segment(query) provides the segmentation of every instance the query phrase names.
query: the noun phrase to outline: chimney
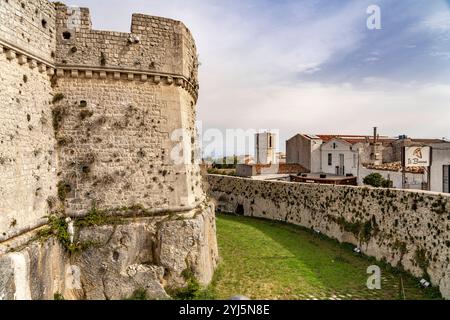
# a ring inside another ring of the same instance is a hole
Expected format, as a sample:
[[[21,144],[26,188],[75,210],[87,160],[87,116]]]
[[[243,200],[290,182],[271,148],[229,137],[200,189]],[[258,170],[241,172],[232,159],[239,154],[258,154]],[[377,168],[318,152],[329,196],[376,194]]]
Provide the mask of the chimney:
[[[377,136],[378,138],[377,131],[377,127],[374,127],[374,132],[373,139],[374,139],[373,143],[377,143]]]

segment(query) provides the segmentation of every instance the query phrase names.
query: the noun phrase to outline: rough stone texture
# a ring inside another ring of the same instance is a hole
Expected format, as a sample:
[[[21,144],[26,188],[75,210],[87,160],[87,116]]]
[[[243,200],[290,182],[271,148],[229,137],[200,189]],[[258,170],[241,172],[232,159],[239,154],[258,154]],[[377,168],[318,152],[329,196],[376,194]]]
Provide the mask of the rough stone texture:
[[[449,265],[450,259],[450,199],[449,195],[426,192],[421,192],[341,186],[317,185],[283,182],[265,181],[211,175],[207,177],[210,185],[210,195],[217,200],[219,210],[226,212],[242,213],[246,215],[282,221],[314,229],[342,242],[348,242],[360,247],[365,254],[384,260],[394,266],[400,266],[419,278],[428,274],[434,286],[439,286],[443,297],[450,299]]]
[[[4,255],[0,255],[0,300],[53,300],[55,293],[61,293],[65,292],[65,273],[69,262],[68,258],[60,244],[54,239],[49,239],[43,243],[35,242],[18,250]],[[69,298],[69,292],[67,294]]]
[[[0,112],[0,176],[5,183],[0,186],[0,242],[42,225],[44,217],[54,208],[58,182],[71,187],[64,204],[69,215],[82,215],[94,205],[110,209],[138,205],[154,210],[176,211],[195,207],[204,200],[199,166],[195,161],[198,156],[195,125],[197,92],[197,60],[195,44],[189,31],[180,21],[141,15],[133,15],[132,34],[91,30],[89,11],[83,7],[79,11],[63,6],[54,7],[45,0],[30,3],[12,0],[0,2],[1,27],[0,32],[0,98],[6,103]],[[171,155],[183,141],[183,162],[177,163]],[[64,32],[70,32],[72,38],[64,39]],[[177,130],[183,130],[184,137],[178,136]],[[63,98],[51,103],[53,96]]]
[[[166,297],[163,287],[168,284],[183,285],[180,270],[186,266],[194,270],[202,282],[207,283],[211,278],[217,255],[213,209],[201,207],[205,199],[197,156],[197,138],[195,124],[198,89],[197,73],[198,65],[195,43],[188,29],[179,21],[142,15],[133,15],[131,33],[122,33],[92,30],[88,8],[75,9],[43,1],[0,0],[0,99],[3,103],[0,113],[0,294],[7,299],[51,299],[54,293],[63,293],[69,298],[121,298],[144,284],[155,297]],[[135,222],[118,227],[94,227],[88,231],[83,230],[79,236],[113,237],[104,248],[92,251],[80,261],[85,288],[78,290],[66,290],[68,257],[56,243],[19,242],[14,239],[31,234],[46,222],[45,216],[56,211],[75,217],[85,216],[94,207],[127,217],[135,216],[137,208],[148,216],[153,214],[181,217],[190,210],[198,210],[197,218],[181,222]],[[103,278],[99,275],[102,257],[110,256],[120,249],[119,257],[128,257],[119,264],[112,264]],[[179,164],[171,155],[175,151],[185,156]],[[120,247],[121,234],[133,245]],[[105,285],[97,287],[96,280],[104,278]],[[155,241],[155,248],[150,248],[145,240]],[[140,232],[148,235],[141,239]],[[168,260],[176,264],[169,267]]]
[[[140,204],[148,208],[169,209],[175,207],[189,207],[204,200],[198,166],[194,167],[191,163],[178,165],[172,163],[170,152],[178,142],[172,142],[169,138],[173,131],[179,128],[188,128],[188,120],[182,118],[195,119],[195,115],[191,104],[180,104],[180,96],[184,90],[178,87],[162,85],[158,86],[148,82],[131,82],[127,80],[99,79],[78,79],[66,78],[58,82],[56,89],[64,94],[65,98],[55,106],[64,109],[66,114],[56,135],[60,145],[60,180],[71,186],[72,192],[67,195],[66,211],[72,215],[81,215],[91,208],[94,202],[100,208],[113,208]],[[80,106],[81,101],[86,101],[86,106]]]
[[[163,266],[170,276],[167,281],[169,286],[178,286],[183,285],[184,279],[181,274],[187,269],[193,272],[200,283],[205,285],[209,283],[212,279],[215,267],[218,261],[218,251],[216,239],[215,212],[214,206],[211,206],[206,209],[207,214],[202,214],[198,213],[195,219],[164,222],[161,224],[158,232],[155,250],[155,254],[159,265]]]
[[[6,42],[19,48],[36,57],[46,61],[53,61],[52,53],[55,54],[56,44],[56,39],[55,35],[56,27],[56,14],[54,6],[48,0],[19,1],[18,0],[1,0],[0,3],[0,34],[0,41]]]
[[[41,243],[35,241],[12,252],[0,256],[0,298],[5,300],[16,299],[53,299],[55,293],[61,293],[66,299],[115,300],[128,298],[138,289],[146,289],[148,297],[154,299],[168,299],[166,288],[176,289],[185,286],[184,270],[191,270],[202,284],[208,284],[211,280],[218,261],[214,205],[180,215],[130,219],[121,224],[90,227],[76,230],[75,242],[90,243],[89,247],[80,253],[69,255],[54,238]],[[66,285],[70,279],[67,273],[75,267],[80,271],[80,287]]]
[[[82,8],[77,12],[62,6],[57,9],[57,41],[56,64],[71,67],[71,71],[61,71],[54,84],[55,92],[65,97],[54,106],[64,114],[59,121],[56,136],[59,144],[61,180],[72,189],[66,200],[66,212],[72,215],[83,215],[95,203],[98,207],[110,209],[138,204],[148,208],[172,210],[183,207],[193,207],[204,200],[199,167],[195,162],[197,156],[195,118],[196,95],[166,78],[158,84],[155,77],[144,79],[137,72],[153,72],[184,77],[193,87],[197,86],[197,59],[193,39],[186,27],[180,22],[168,19],[133,14],[131,33],[122,33],[92,30],[88,8]],[[171,154],[181,140],[175,134],[180,128],[185,131],[184,139],[188,141],[183,151],[187,158],[181,163],[176,163]],[[93,68],[94,72],[89,77],[75,67]],[[70,39],[64,39],[63,32],[70,32]],[[98,68],[106,70],[104,74],[97,72]]]
[[[177,217],[143,218],[124,225],[98,227],[85,229],[80,232],[79,241],[92,241],[99,244],[77,256],[72,260],[73,264],[78,266],[82,269],[83,298],[92,299],[120,299],[131,296],[135,288],[146,288],[150,297],[159,299],[168,297],[164,288],[178,288],[184,286],[185,282],[182,273],[188,269],[193,271],[204,284],[210,283],[217,261],[217,245],[215,239],[215,223],[213,206],[197,214],[193,217]]]
[[[80,13],[75,13],[65,7],[60,7],[57,11],[57,55],[56,62],[61,65],[76,66],[99,66],[102,59],[104,67],[119,67],[123,69],[128,69],[146,71],[151,70],[156,72],[182,75],[192,81],[197,82],[197,58],[195,42],[186,26],[181,22],[170,19],[139,14],[133,14],[131,25],[131,33],[115,32],[92,30],[90,18],[89,9],[82,7]],[[71,32],[71,38],[66,40],[63,36],[63,32]],[[73,52],[72,48],[77,48],[77,52]]]
[[[82,275],[83,291],[84,298],[91,299],[119,299],[131,296],[135,288],[150,288],[154,291],[151,293],[153,298],[162,298],[166,295],[161,284],[164,276],[164,269],[155,265],[155,258],[153,253],[158,222],[149,219],[116,226],[104,226],[85,229],[80,232],[79,241],[96,241],[100,245],[87,250],[74,258],[74,264],[80,267],[83,271]]]
[[[56,195],[56,174],[57,160],[55,148],[55,140],[52,125],[50,103],[52,90],[50,84],[50,78],[36,68],[32,69],[28,63],[21,65],[18,58],[8,60],[5,52],[0,54],[0,182],[0,242],[44,223],[43,217],[48,213],[48,199]],[[27,32],[27,36],[33,39],[27,48],[33,51],[47,47],[35,43],[36,39],[44,40],[47,31],[30,25],[31,19],[25,15],[14,14],[14,21],[10,23],[6,22],[16,6],[20,6],[19,1],[0,1],[0,42],[9,31]],[[38,3],[43,4],[43,1],[30,2],[25,6],[27,14]],[[14,25],[18,24],[19,17],[24,17],[24,25],[20,28]],[[50,55],[49,50],[35,54]],[[21,44],[25,43],[18,37],[16,43]]]

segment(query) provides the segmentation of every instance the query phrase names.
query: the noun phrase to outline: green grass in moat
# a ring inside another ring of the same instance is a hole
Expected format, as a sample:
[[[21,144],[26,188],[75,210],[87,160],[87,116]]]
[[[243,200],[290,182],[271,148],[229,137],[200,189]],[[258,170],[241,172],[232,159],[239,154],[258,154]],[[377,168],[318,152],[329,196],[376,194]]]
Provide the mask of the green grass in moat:
[[[227,299],[235,295],[243,295],[253,299],[287,299],[291,300],[318,299],[403,299],[403,290],[406,299],[425,299],[436,298],[436,289],[421,289],[417,280],[405,274],[379,264],[382,269],[382,290],[369,290],[366,285],[368,277],[367,267],[377,263],[355,253],[348,245],[342,245],[337,242],[296,226],[270,221],[252,218],[217,214],[217,232],[221,262],[213,281],[207,290],[206,298]]]

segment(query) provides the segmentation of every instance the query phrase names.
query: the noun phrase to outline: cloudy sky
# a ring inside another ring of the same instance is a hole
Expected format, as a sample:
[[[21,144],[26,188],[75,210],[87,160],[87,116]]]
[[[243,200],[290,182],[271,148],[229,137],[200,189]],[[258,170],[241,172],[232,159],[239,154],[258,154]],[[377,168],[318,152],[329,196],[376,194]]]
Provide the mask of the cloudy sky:
[[[65,0],[69,4],[90,7],[95,29],[129,31],[131,14],[137,12],[182,20],[191,30],[197,42],[201,64],[200,71],[201,92],[198,107],[203,130],[210,128],[224,129],[277,129],[280,133],[281,151],[285,140],[299,132],[333,134],[371,134],[373,126],[378,126],[381,134],[396,136],[403,134],[415,137],[450,138],[450,0],[278,0]],[[381,8],[381,30],[367,29],[367,8],[374,4]]]

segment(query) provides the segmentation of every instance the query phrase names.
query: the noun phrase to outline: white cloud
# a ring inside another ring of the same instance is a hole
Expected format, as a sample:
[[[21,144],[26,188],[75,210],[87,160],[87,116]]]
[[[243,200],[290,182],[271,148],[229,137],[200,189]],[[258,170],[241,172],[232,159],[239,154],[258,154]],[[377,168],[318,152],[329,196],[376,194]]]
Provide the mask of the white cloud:
[[[186,0],[136,0],[130,1],[108,0],[72,0],[90,7],[94,18],[94,25],[106,29],[126,31],[129,27],[131,13],[138,12],[174,18],[183,21],[192,31],[196,40],[202,65],[200,69],[200,84],[199,117],[205,127],[226,128],[280,128],[284,139],[298,132],[370,133],[373,126],[378,125],[382,133],[391,135],[405,133],[411,136],[421,136],[450,135],[448,103],[450,96],[450,86],[437,84],[401,83],[386,78],[368,77],[358,82],[329,85],[298,81],[299,74],[326,74],[328,65],[358,50],[367,36],[382,35],[379,39],[383,43],[383,50],[375,45],[353,65],[344,65],[336,69],[339,73],[346,74],[348,68],[354,67],[366,57],[366,62],[376,62],[381,56],[384,62],[389,60],[384,48],[394,48],[398,45],[412,49],[417,45],[424,46],[424,42],[416,42],[416,36],[422,33],[433,34],[433,39],[445,39],[450,33],[450,14],[447,9],[439,11],[407,30],[396,29],[395,34],[367,33],[366,24],[366,12],[368,1],[353,1],[325,10],[326,2],[297,0],[277,2],[250,1]],[[432,50],[437,55],[445,58],[447,50],[439,46]]]
[[[439,132],[443,136],[450,136],[448,104],[450,100],[450,85],[429,84],[425,85],[396,83],[391,81],[380,79],[371,79],[378,84],[362,89],[347,84],[339,85],[325,85],[318,83],[301,83],[294,86],[284,86],[274,85],[269,87],[249,89],[239,89],[235,91],[232,97],[223,101],[220,110],[220,115],[211,116],[205,114],[204,120],[212,127],[224,128],[228,127],[239,128],[271,128],[280,130],[282,142],[299,132],[319,133],[370,134],[372,126],[378,126],[382,134],[396,136],[402,134],[417,137],[436,137],[435,133]],[[382,89],[389,84],[390,90]],[[234,108],[225,108],[229,104]]]
[[[313,74],[318,72],[322,70],[322,68],[321,67],[313,66],[309,68],[308,68],[303,71],[304,74]]]
[[[431,56],[435,57],[439,57],[443,58],[447,60],[448,59],[450,59],[450,51],[448,52],[447,52],[436,51],[431,53]]]
[[[440,11],[433,14],[426,19],[425,19],[423,23],[425,27],[432,31],[437,32],[443,33],[450,32],[450,12],[448,11]]]
[[[371,56],[373,57],[369,57],[364,60],[364,61],[369,62],[375,62],[381,60],[379,59],[381,58],[377,57]]]

